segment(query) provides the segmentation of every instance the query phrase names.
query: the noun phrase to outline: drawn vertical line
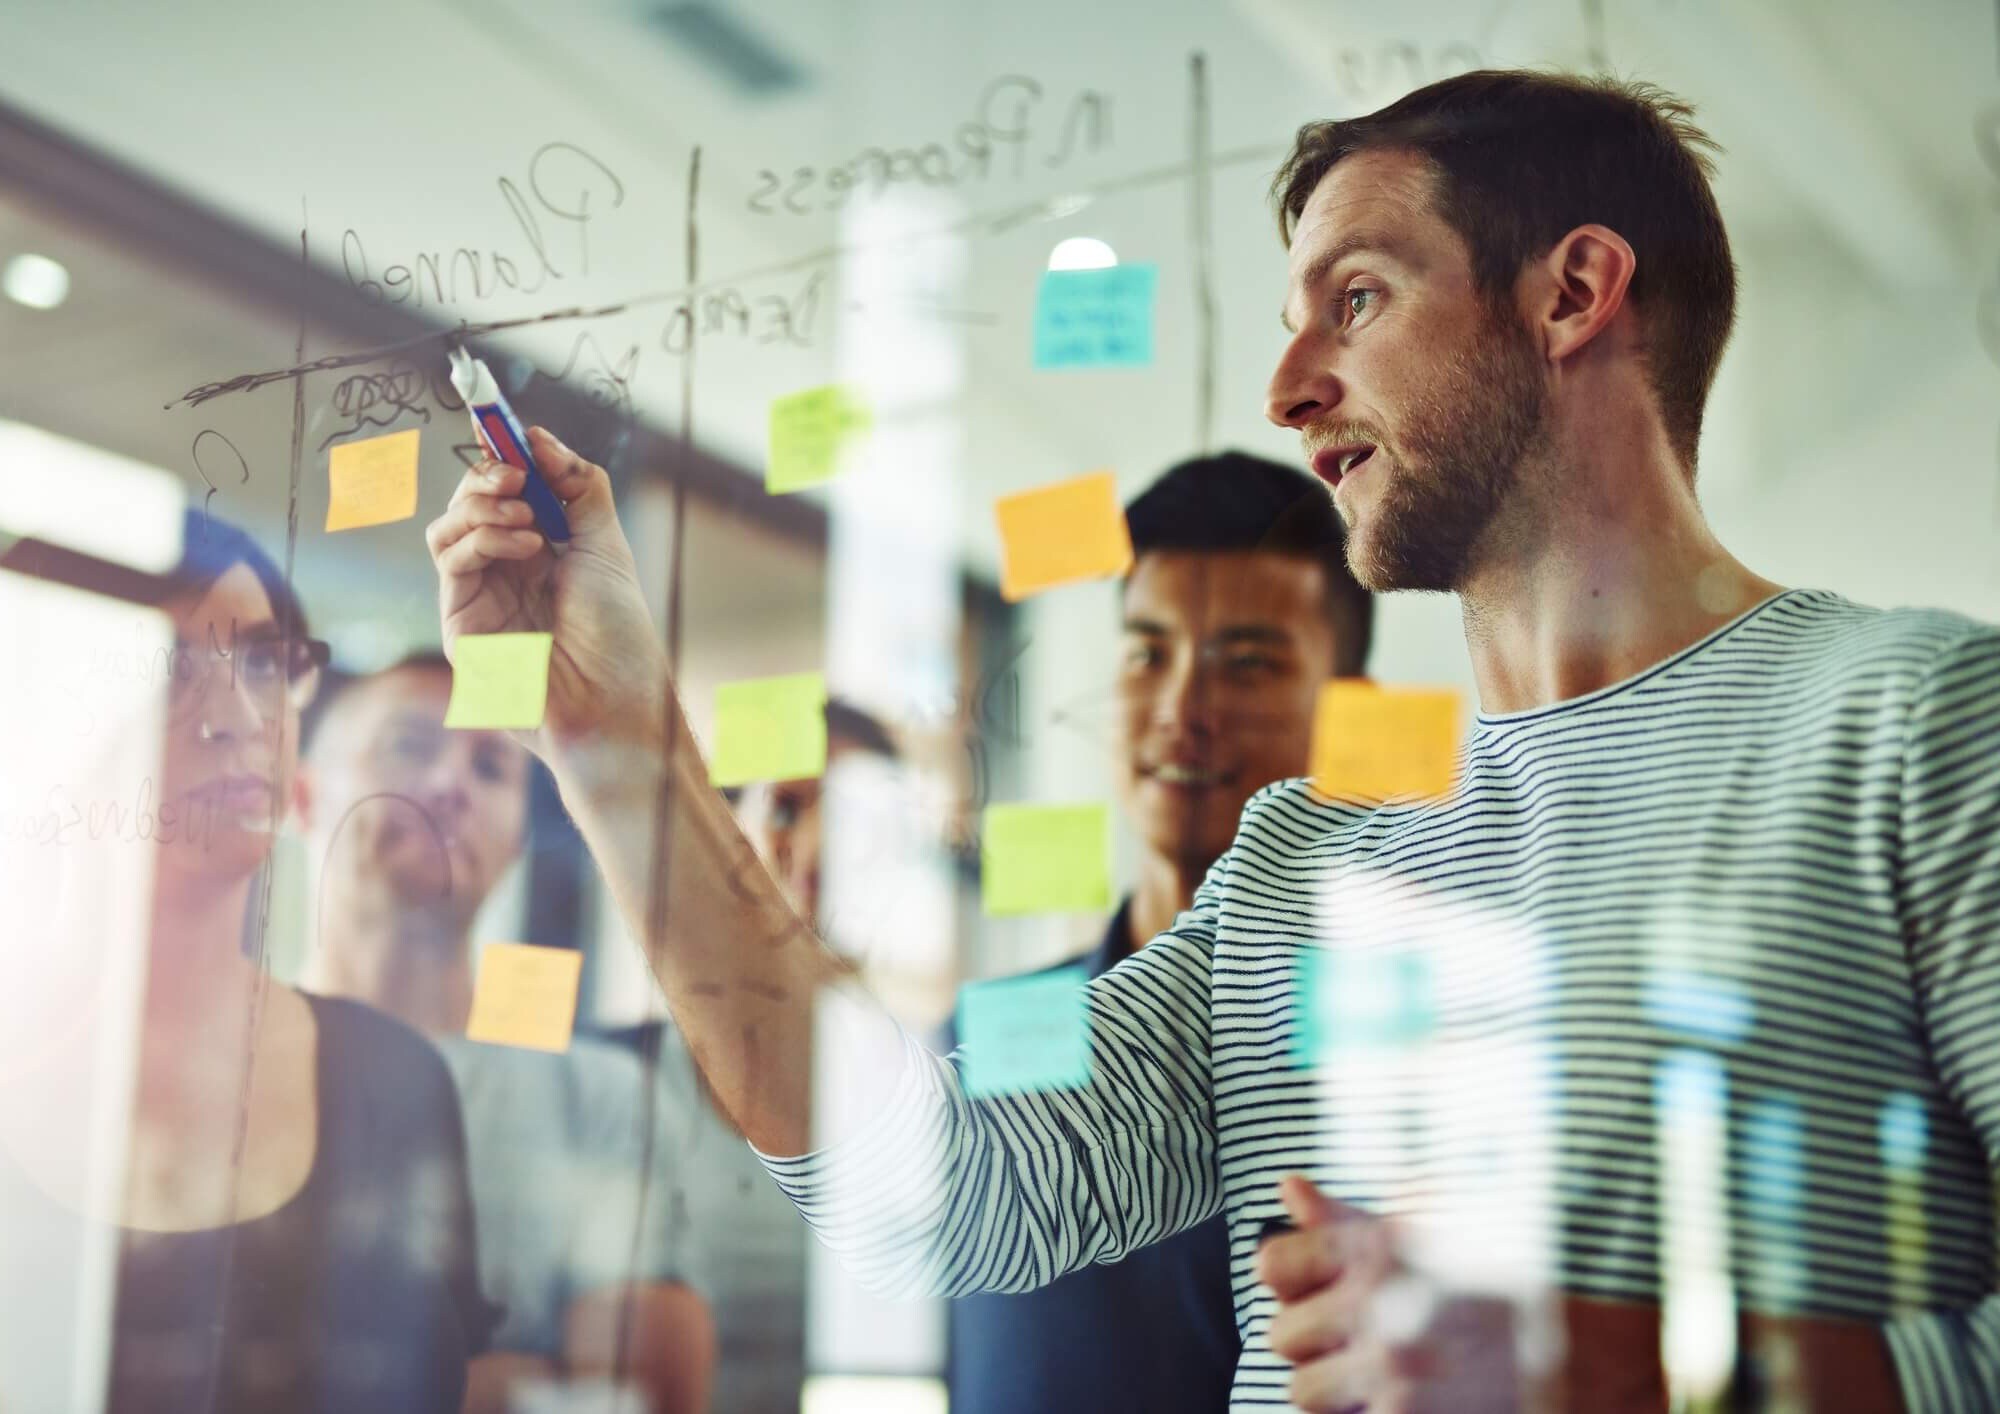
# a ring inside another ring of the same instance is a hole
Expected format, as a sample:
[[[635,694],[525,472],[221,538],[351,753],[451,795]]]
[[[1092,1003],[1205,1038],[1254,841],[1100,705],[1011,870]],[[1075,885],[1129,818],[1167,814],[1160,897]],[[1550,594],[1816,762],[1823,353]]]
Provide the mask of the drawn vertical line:
[[[1203,455],[1212,450],[1217,381],[1218,308],[1213,283],[1212,230],[1212,174],[1210,112],[1205,53],[1194,52],[1189,61],[1190,105],[1190,223],[1194,262],[1197,329],[1196,445]]]
[[[274,868],[268,855],[256,884],[256,920],[250,943],[255,975],[246,1030],[237,1115],[229,1166],[228,1205],[230,1216],[220,1270],[217,1312],[212,1328],[204,1408],[213,1414],[219,1395],[223,1345],[231,1312],[231,1289],[239,1234],[236,1220],[248,1139],[250,1106],[259,1036],[269,990],[269,976],[264,967]],[[293,375],[293,419],[283,582],[296,602],[294,575],[304,432],[304,373]],[[309,224],[306,202],[302,196],[299,238],[301,288],[294,363],[302,368],[307,340],[309,259]],[[294,616],[287,615],[281,623],[283,651],[288,662],[298,627]],[[279,708],[277,750],[281,759],[285,748],[285,712]],[[281,805],[274,799],[272,806],[274,817]]]
[[[652,830],[654,845],[648,883],[646,945],[663,937],[667,921],[676,758],[679,746],[679,715],[674,698],[681,664],[686,485],[695,454],[693,398],[700,325],[693,291],[699,277],[699,232],[698,211],[702,148],[697,144],[690,153],[685,204],[684,255],[690,314],[687,346],[682,356],[679,430],[682,464],[673,478],[665,596],[667,678],[662,721],[663,767]],[[644,1073],[637,1212],[626,1285],[621,1297],[612,1377],[621,1392],[631,1353],[635,1293],[646,1214],[651,1205],[651,1184],[656,1144],[657,1069],[663,1031],[649,1035],[640,1052]],[[668,1207],[668,1248],[678,1249],[687,1215],[682,1193],[676,1191]],[[690,1148],[700,1111],[690,1110]]]
[[[1591,67],[1597,73],[1605,73],[1610,69],[1603,5],[1603,0],[1581,0],[1585,25],[1587,50]]]

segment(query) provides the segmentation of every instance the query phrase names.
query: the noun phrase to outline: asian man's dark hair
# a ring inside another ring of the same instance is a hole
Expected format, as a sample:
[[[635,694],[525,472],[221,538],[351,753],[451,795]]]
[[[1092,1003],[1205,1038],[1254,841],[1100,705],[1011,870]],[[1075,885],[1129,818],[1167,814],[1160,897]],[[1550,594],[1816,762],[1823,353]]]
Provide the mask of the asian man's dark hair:
[[[1306,560],[1321,566],[1325,588],[1324,613],[1335,639],[1335,675],[1350,678],[1364,674],[1372,637],[1373,597],[1354,580],[1346,562],[1345,537],[1327,489],[1311,477],[1280,463],[1234,450],[1182,461],[1167,470],[1125,508],[1136,559],[1151,551],[1231,552],[1244,551],[1279,554]]]
[[[1272,185],[1281,235],[1286,242],[1318,183],[1341,160],[1367,150],[1406,150],[1422,155],[1433,171],[1435,211],[1468,244],[1475,287],[1494,309],[1510,298],[1521,268],[1579,225],[1598,222],[1629,242],[1638,262],[1627,293],[1643,330],[1652,386],[1671,445],[1692,480],[1703,410],[1734,322],[1738,274],[1711,186],[1715,143],[1693,123],[1691,107],[1650,84],[1523,71],[1480,70],[1430,84],[1369,115],[1304,125]]]

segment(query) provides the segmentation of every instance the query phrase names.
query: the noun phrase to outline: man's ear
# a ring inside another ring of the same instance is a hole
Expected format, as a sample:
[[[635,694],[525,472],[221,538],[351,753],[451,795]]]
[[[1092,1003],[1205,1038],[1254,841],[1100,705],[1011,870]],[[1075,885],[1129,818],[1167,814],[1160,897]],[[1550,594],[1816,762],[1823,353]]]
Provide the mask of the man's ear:
[[[302,834],[311,834],[314,824],[313,810],[317,802],[318,792],[314,769],[306,759],[300,758],[293,772],[289,804],[290,815]]]
[[[1624,238],[1606,226],[1590,223],[1576,227],[1555,244],[1536,266],[1542,286],[1531,309],[1548,357],[1553,363],[1562,361],[1589,345],[1625,308],[1627,290],[1636,271],[1636,256]]]

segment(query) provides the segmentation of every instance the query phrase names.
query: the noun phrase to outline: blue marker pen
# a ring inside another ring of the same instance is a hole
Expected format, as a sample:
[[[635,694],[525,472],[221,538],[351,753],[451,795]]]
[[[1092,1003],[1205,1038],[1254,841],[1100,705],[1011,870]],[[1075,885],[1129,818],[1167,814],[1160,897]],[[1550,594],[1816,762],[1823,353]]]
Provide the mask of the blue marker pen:
[[[526,432],[510,408],[486,364],[457,346],[449,350],[452,384],[468,407],[478,439],[495,459],[526,472],[522,496],[532,510],[536,526],[552,545],[568,542],[572,535],[561,503],[540,473],[527,444]]]

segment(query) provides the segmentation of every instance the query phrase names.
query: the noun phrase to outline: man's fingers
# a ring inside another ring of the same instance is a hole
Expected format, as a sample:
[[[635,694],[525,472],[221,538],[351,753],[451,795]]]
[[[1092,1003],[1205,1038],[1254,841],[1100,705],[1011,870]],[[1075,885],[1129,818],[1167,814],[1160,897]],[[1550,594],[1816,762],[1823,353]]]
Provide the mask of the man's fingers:
[[[546,428],[534,425],[528,432],[531,453],[544,479],[565,507],[574,527],[578,514],[582,515],[587,527],[590,517],[613,509],[608,473],[571,450]]]
[[[1296,1409],[1314,1414],[1387,1414],[1407,1408],[1409,1386],[1394,1373],[1389,1352],[1378,1342],[1364,1340],[1296,1367],[1288,1384],[1287,1398]]]
[[[440,573],[452,579],[475,575],[497,561],[521,561],[531,558],[542,550],[544,542],[540,534],[530,530],[509,530],[493,526],[479,526],[464,534],[437,554],[436,561]]]
[[[1256,1255],[1254,1267],[1258,1280],[1271,1289],[1282,1303],[1298,1300],[1333,1282],[1342,1272],[1342,1253],[1339,1230],[1333,1225],[1323,1225],[1299,1231],[1279,1233],[1265,1241]]]
[[[472,530],[481,526],[494,526],[506,529],[533,528],[532,510],[522,500],[477,492],[458,496],[445,512],[426,527],[426,541],[435,562],[443,552]]]
[[[1352,1341],[1357,1329],[1354,1301],[1340,1282],[1334,1282],[1300,1300],[1283,1305],[1273,1317],[1266,1336],[1273,1352],[1292,1364],[1302,1364],[1338,1351]]]

